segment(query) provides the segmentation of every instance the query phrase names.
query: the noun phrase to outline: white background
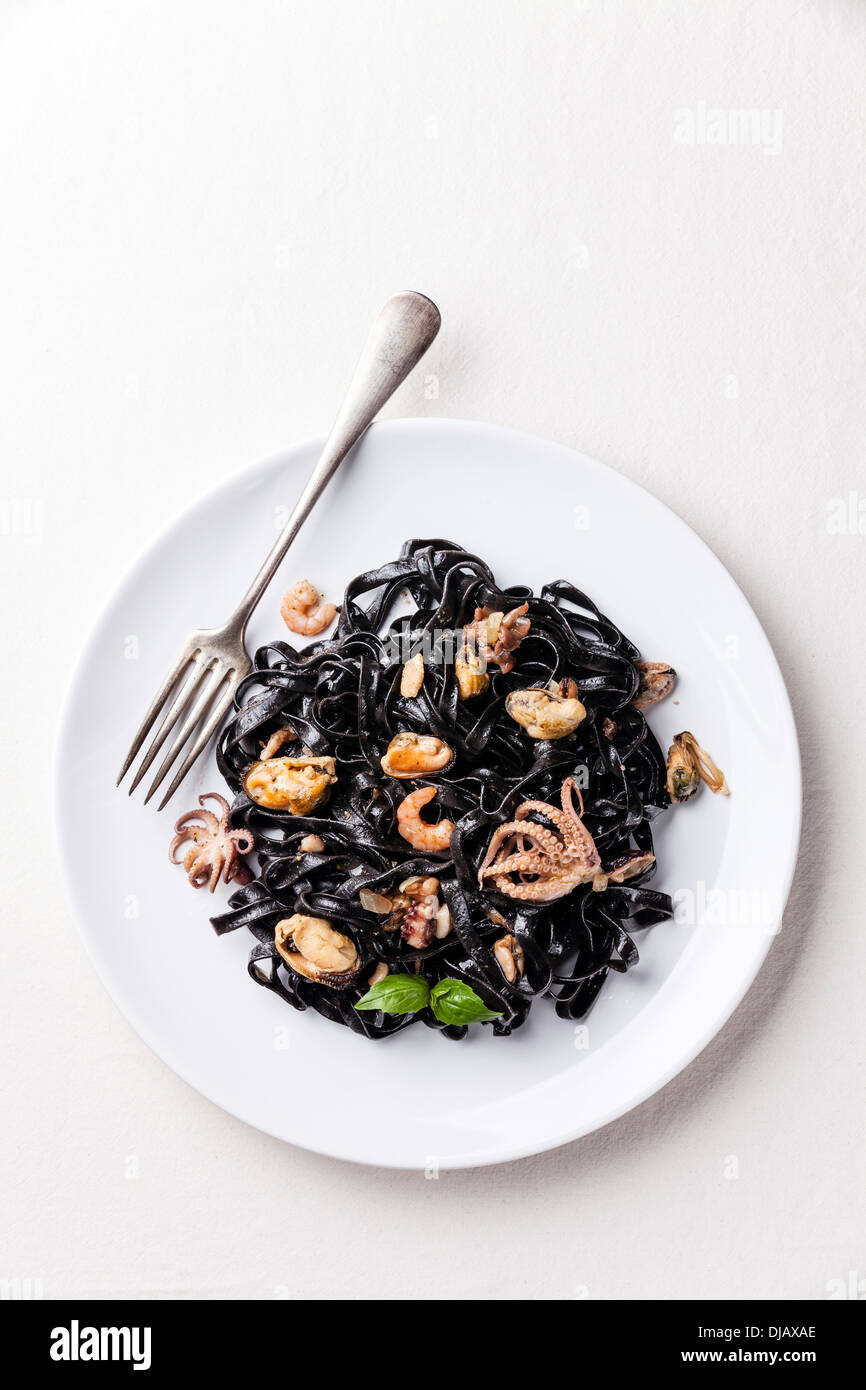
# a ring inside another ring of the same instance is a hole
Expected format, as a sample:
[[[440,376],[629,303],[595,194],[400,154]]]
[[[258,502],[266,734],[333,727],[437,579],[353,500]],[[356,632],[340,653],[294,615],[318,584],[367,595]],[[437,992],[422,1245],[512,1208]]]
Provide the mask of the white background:
[[[0,433],[5,674],[3,689],[2,1180],[0,1279],[39,1280],[45,1296],[439,1298],[827,1297],[865,1277],[862,1026],[866,959],[862,780],[864,536],[855,523],[864,501],[864,91],[866,11],[859,0],[534,3],[349,3],[47,3],[7,0],[0,7]],[[705,1054],[660,1094],[608,1129],[540,1159],[439,1177],[364,1169],[319,1158],[260,1136],[203,1101],[146,1050],[100,987],[72,926],[53,862],[49,793],[53,731],[63,686],[94,613],[128,562],[166,518],[241,465],[327,427],[378,303],[401,287],[422,288],[440,304],[445,325],[425,367],[401,392],[389,412],[489,419],[576,445],[649,487],[690,522],[732,570],[766,627],[790,687],[802,743],[806,791],[802,858],[784,929],[746,1002]],[[704,143],[703,109],[764,110],[766,140]],[[835,498],[855,517],[838,532]]]

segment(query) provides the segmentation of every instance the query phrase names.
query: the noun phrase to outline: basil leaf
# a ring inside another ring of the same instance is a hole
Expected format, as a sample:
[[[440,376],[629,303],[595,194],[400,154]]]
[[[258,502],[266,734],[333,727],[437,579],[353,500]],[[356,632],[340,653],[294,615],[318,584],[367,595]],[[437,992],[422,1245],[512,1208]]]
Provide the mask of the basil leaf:
[[[423,976],[415,975],[391,973],[375,984],[354,1006],[358,1011],[378,1010],[386,1013],[399,1015],[418,1012],[428,1003],[430,991],[428,982]]]
[[[437,1019],[442,1023],[458,1025],[484,1021],[501,1017],[501,1011],[497,1012],[489,1010],[477,993],[464,981],[452,978],[441,980],[435,984],[430,994],[430,1006]]]

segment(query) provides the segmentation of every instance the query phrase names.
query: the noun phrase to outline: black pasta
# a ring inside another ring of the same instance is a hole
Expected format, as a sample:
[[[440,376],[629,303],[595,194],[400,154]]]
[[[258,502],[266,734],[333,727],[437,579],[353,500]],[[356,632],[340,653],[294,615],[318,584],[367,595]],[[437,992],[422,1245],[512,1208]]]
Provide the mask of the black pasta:
[[[298,1010],[310,1008],[371,1038],[385,1037],[419,1020],[455,1040],[466,1036],[467,1026],[442,1025],[428,1009],[407,1016],[355,1010],[371,971],[382,961],[395,973],[421,972],[431,985],[444,978],[464,979],[497,1017],[492,1030],[503,1037],[525,1022],[535,997],[548,996],[561,1017],[577,1021],[589,1011],[609,971],[626,971],[639,960],[633,932],[673,917],[670,897],[647,886],[656,868],[596,893],[587,882],[551,904],[522,903],[478,886],[478,867],[495,829],[526,799],[557,802],[563,781],[578,772],[584,789],[584,821],[606,866],[635,851],[653,852],[651,821],[669,803],[664,756],[641,711],[631,703],[638,688],[638,650],[583,592],[561,579],[545,586],[538,597],[523,587],[500,588],[486,563],[448,540],[407,540],[396,560],[352,579],[346,589],[336,633],[299,651],[281,640],[262,646],[237,694],[236,711],[217,741],[218,766],[234,796],[230,821],[254,834],[260,865],[259,878],[232,894],[229,911],[211,920],[218,935],[245,926],[256,939],[248,966],[251,977]],[[455,825],[448,853],[420,854],[396,834],[396,810],[403,797],[429,779],[394,782],[379,762],[392,736],[403,731],[434,734],[455,750],[455,761],[436,780],[436,804]],[[257,806],[244,792],[244,776],[272,732],[289,723],[312,754],[335,756],[339,778],[322,813],[302,816]],[[527,601],[530,626],[508,675],[492,667],[489,691],[470,701],[460,701],[446,638],[473,620],[475,608],[509,609]],[[274,925],[294,911],[327,919],[354,942],[362,960],[357,982],[341,990],[306,979],[286,967],[274,944]],[[417,950],[359,903],[362,887],[387,895],[411,875],[435,875],[450,912],[451,933]],[[554,742],[532,740],[504,709],[508,692],[570,677],[577,682],[586,717],[572,735]],[[492,954],[504,920],[523,948],[526,971],[511,985]],[[402,663],[412,651],[424,649],[425,679],[418,695],[408,699],[399,692]],[[299,842],[312,833],[323,839],[324,852],[300,853]]]

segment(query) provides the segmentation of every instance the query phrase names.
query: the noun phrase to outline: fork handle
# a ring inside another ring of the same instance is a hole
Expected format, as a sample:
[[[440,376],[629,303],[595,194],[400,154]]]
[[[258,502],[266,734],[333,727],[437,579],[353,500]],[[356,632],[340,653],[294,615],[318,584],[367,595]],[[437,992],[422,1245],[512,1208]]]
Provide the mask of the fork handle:
[[[441,321],[438,309],[430,299],[418,292],[402,292],[386,301],[374,323],[340,410],[320,456],[286,524],[228,625],[236,629],[242,639],[249,618],[258,604],[301,527],[341,463],[381,409],[421,358],[437,335]]]

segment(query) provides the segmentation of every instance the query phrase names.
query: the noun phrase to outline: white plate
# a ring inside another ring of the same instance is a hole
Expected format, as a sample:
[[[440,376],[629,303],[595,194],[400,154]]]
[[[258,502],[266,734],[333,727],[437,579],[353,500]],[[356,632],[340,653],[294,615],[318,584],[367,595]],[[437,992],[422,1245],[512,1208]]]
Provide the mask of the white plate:
[[[691,728],[727,773],[731,798],[702,795],[656,821],[657,886],[675,895],[679,920],[638,934],[641,960],[627,975],[611,975],[583,1028],[557,1018],[551,1004],[538,1001],[525,1028],[502,1040],[486,1029],[456,1046],[421,1026],[374,1044],[309,1012],[300,1015],[249,980],[245,966],[252,939],[245,930],[217,939],[207,921],[228,895],[195,893],[166,856],[173,821],[204,790],[223,789],[211,758],[161,815],[114,786],[117,769],[145,708],[186,632],[224,619],[255,571],[317,455],[320,441],[304,443],[235,477],[199,501],[153,543],[114,594],[85,647],[68,696],[56,755],[58,839],[68,891],[84,940],[110,993],[138,1032],[161,1057],[200,1092],[253,1126],[309,1149],[355,1161],[409,1168],[473,1166],[511,1159],[554,1147],[613,1120],[663,1086],[708,1043],[753,981],[783,915],[800,833],[800,768],[792,712],[775,658],[754,613],[724,567],[680,519],[639,487],[590,458],[549,442],[479,424],[411,419],[374,425],[306,525],[249,629],[250,649],[281,633],[277,595],[295,578],[309,576],[326,595],[337,600],[348,578],[395,556],[408,536],[445,536],[486,557],[503,584],[569,578],[589,593],[649,658],[669,660],[681,675],[675,694],[649,716],[664,747],[675,732]]]

